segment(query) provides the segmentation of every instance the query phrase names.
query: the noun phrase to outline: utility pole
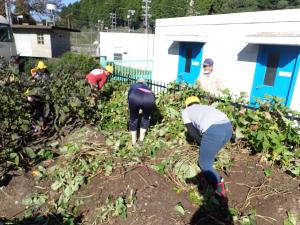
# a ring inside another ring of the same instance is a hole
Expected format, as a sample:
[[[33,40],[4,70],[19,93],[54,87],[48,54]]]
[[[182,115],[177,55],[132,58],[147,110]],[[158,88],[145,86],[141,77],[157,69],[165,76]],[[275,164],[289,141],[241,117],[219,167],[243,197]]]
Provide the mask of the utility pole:
[[[9,24],[12,25],[11,14],[10,4],[9,0],[5,0],[5,5],[6,19],[7,19]]]
[[[110,13],[111,23],[111,29],[112,31],[116,31],[117,20],[117,16],[116,13]]]
[[[149,19],[151,16],[151,14],[149,14],[149,9],[152,8],[148,5],[151,3],[151,0],[142,0],[143,4],[144,3],[146,4],[141,7],[144,9],[144,13],[143,15],[145,18],[145,33],[148,33],[149,23]]]
[[[100,31],[101,31],[103,30],[104,22],[103,20],[98,19],[96,26],[97,28],[97,56],[101,57],[100,56]]]
[[[132,17],[134,16],[135,12],[135,10],[133,10],[129,9],[128,12],[127,16],[128,20],[128,31],[131,32],[132,22]],[[134,28],[133,29],[134,31]]]

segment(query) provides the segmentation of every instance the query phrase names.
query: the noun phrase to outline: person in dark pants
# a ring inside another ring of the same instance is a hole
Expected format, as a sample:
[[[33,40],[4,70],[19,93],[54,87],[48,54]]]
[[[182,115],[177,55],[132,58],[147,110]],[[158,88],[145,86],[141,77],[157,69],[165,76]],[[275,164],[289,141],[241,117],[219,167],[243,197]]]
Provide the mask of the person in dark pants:
[[[213,167],[214,162],[217,154],[222,148],[230,139],[233,131],[231,123],[227,116],[222,112],[212,107],[204,105],[200,105],[200,101],[198,97],[192,96],[186,99],[185,103],[186,107],[182,112],[182,116],[184,123],[187,128],[188,132],[197,142],[200,146],[199,157],[198,164],[207,183],[213,187],[218,195],[223,198],[227,197],[224,180]]]
[[[34,88],[31,90],[27,89],[25,93],[25,95],[27,99],[28,102],[30,102],[33,108],[33,112],[32,113],[33,117],[33,121],[32,126],[34,133],[38,133],[39,131],[44,131],[47,129],[46,120],[44,112],[44,104],[41,98],[40,96],[39,98],[39,92],[40,92],[39,88]],[[36,121],[36,120],[40,122],[41,126],[40,130],[37,127],[34,121]]]
[[[132,139],[132,143],[134,146],[137,142],[137,136],[138,122],[139,114],[142,114],[139,136],[139,142],[143,142],[146,132],[150,124],[150,119],[153,112],[155,108],[155,95],[151,90],[145,83],[145,79],[139,79],[136,83],[131,86],[128,92],[128,99],[130,115],[129,129],[131,133]]]

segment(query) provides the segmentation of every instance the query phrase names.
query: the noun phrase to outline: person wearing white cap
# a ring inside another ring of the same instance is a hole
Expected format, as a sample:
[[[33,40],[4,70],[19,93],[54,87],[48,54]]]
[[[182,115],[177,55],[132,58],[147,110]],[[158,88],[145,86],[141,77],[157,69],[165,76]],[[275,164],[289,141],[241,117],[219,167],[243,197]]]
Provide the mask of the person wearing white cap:
[[[150,119],[153,112],[155,108],[155,96],[149,87],[145,83],[147,82],[143,79],[138,79],[136,83],[131,86],[128,92],[128,99],[130,115],[129,129],[132,137],[132,143],[134,146],[137,142],[137,138],[138,120],[140,112],[142,110],[142,116],[139,135],[139,142],[143,142],[146,132],[150,124]]]
[[[198,82],[200,86],[203,90],[212,94],[218,97],[221,96],[224,88],[220,79],[213,71],[214,62],[212,59],[208,58],[206,58],[203,63],[203,72],[198,79]]]

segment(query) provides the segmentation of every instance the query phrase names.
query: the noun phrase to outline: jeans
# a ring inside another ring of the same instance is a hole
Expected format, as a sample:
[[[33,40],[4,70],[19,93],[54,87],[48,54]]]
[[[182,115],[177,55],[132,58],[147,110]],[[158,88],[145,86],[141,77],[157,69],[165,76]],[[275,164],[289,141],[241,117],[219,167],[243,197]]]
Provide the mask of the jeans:
[[[199,159],[198,163],[208,183],[213,184],[219,183],[221,179],[220,175],[217,172],[213,167],[214,160],[217,154],[222,148],[230,139],[232,135],[232,126],[230,122],[223,124],[215,124],[209,127],[203,134],[201,141],[199,155]]]
[[[151,93],[145,93],[141,91],[137,90],[135,90],[129,95],[128,99],[129,103],[130,119],[129,127],[130,131],[136,131],[137,129],[139,114],[139,110],[142,109],[142,111],[141,128],[146,129],[149,127],[150,123],[150,117],[153,112],[155,108],[155,98],[153,94]]]

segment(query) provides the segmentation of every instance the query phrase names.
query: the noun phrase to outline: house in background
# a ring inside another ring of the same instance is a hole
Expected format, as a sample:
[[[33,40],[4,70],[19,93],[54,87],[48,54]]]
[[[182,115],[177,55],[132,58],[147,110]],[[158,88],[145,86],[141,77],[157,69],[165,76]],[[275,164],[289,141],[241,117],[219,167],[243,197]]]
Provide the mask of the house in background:
[[[12,27],[18,54],[23,57],[35,57],[50,58],[57,57],[70,50],[70,32],[81,32],[78,30],[72,29],[54,26],[36,25],[14,25]]]
[[[211,58],[215,61],[214,73],[218,74],[222,80],[225,87],[235,94],[242,92],[248,93],[250,101],[255,105],[255,97],[264,99],[265,95],[277,96],[283,98],[283,103],[295,110],[300,110],[300,76],[299,72],[300,60],[300,9],[240,13],[163,19],[156,20],[156,31],[154,39],[154,62],[152,79],[163,82],[182,81],[194,84],[202,72],[202,63],[205,58]]]

